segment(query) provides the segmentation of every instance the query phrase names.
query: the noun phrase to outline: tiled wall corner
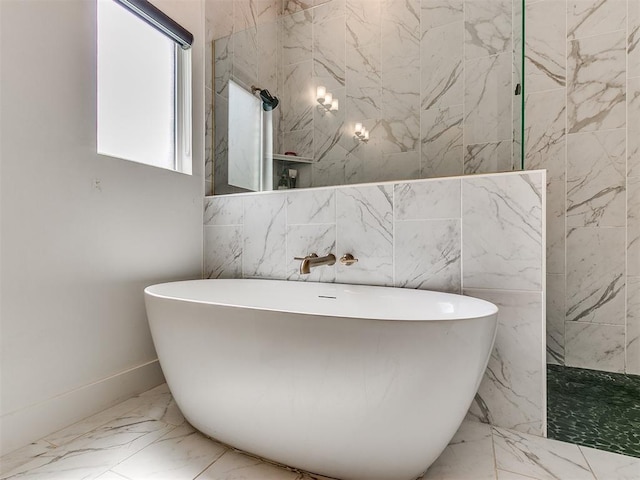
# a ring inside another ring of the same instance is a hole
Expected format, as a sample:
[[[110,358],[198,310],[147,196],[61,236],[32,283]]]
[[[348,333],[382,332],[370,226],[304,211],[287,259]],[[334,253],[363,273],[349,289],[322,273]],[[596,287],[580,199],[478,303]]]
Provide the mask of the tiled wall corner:
[[[382,285],[469,294],[495,301],[501,307],[500,330],[488,371],[471,413],[485,421],[531,433],[544,434],[545,396],[544,321],[543,297],[544,285],[544,196],[545,175],[542,171],[393,183],[210,197],[205,200],[205,278],[255,277],[311,281]],[[351,253],[361,261],[349,267],[338,264],[314,269],[310,275],[301,277],[295,256],[303,256],[313,252],[319,255]]]

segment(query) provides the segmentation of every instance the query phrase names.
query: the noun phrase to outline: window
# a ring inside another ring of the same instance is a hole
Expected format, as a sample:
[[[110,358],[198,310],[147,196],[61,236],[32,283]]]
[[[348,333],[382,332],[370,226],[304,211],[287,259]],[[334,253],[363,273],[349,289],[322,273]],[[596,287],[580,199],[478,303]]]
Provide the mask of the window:
[[[97,149],[98,153],[191,174],[191,70],[190,51],[191,35],[145,0],[97,0],[98,31],[97,106]],[[176,32],[187,40],[175,36]]]

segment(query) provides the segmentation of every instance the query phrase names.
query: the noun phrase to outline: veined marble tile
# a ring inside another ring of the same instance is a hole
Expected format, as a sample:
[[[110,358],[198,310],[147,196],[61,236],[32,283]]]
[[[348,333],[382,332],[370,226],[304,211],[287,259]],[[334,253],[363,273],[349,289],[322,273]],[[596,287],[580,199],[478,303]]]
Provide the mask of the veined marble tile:
[[[281,0],[281,14],[284,15],[290,14],[304,10],[306,10],[314,6],[315,1],[311,0]]]
[[[142,396],[136,396],[116,405],[55,432],[45,437],[43,441],[50,445],[57,447],[63,446],[93,430],[118,419],[124,417],[128,414],[148,403]]]
[[[475,174],[506,172],[513,170],[513,143],[510,139],[495,143],[489,143],[470,145],[466,145],[464,151],[464,175]]]
[[[448,179],[446,180],[436,180],[421,182],[404,183],[394,184],[394,217],[396,221],[407,220],[459,219],[461,215],[461,179]]]
[[[205,266],[204,277],[216,279],[221,278],[242,278],[242,238],[243,226],[205,226],[204,229]]]
[[[348,118],[354,122],[361,122],[366,119],[376,119],[380,117],[382,79],[381,81],[380,48],[379,42],[356,48],[348,48],[346,52],[346,87],[347,101],[346,110]]]
[[[346,12],[346,0],[323,0],[319,3],[315,2],[316,8],[313,9],[313,20],[314,24],[321,23],[329,19],[336,17],[342,17],[344,23],[344,16]]]
[[[565,315],[566,310],[565,305],[566,292],[565,283],[566,279],[565,275],[551,274],[547,276],[546,304],[547,302],[546,315],[546,341],[547,363],[559,365],[564,365]]]
[[[282,17],[279,20],[283,34],[282,39],[282,57],[284,66],[312,60],[312,31],[313,27],[312,18],[312,12],[305,10],[293,14]]]
[[[282,194],[266,194],[246,197],[244,205],[243,258],[243,276],[248,277],[264,277],[285,279],[286,247],[285,241],[286,233],[286,215],[285,204],[286,196]]]
[[[243,222],[243,197],[214,196],[216,197],[209,197],[204,199],[204,225],[241,225]]]
[[[565,322],[565,364],[568,366],[623,373],[625,366],[625,325],[600,325],[592,323],[574,322]]]
[[[380,43],[380,28],[381,22],[380,1],[364,0],[346,0],[346,35],[347,47],[355,48]]]
[[[326,133],[316,127],[314,133],[314,153],[312,156],[315,161],[314,166],[323,163],[338,161],[344,163],[348,152],[343,146],[343,141],[346,136],[343,124],[339,124],[334,130]]]
[[[213,180],[215,193],[222,193],[223,189],[228,183],[228,100],[219,95],[215,95],[214,122],[214,172]]]
[[[257,13],[256,9],[257,3],[255,0],[234,0],[234,32],[239,32],[248,29],[257,27]]]
[[[135,416],[129,415],[108,423],[76,439],[64,446],[53,450],[47,454],[43,454],[29,462],[8,473],[9,477],[16,475],[20,478],[31,479],[63,478],[67,480],[94,478],[107,471],[125,459],[163,436],[176,427],[145,417]]]
[[[568,133],[621,128],[625,127],[625,70],[626,66],[625,47],[626,40],[624,30],[612,33],[569,41],[567,66],[568,80]]]
[[[317,105],[315,98],[315,90],[312,75],[312,70],[313,66],[311,60],[293,65],[289,65],[284,68],[283,84],[283,92],[281,106],[281,130],[285,132],[307,129],[312,127],[314,105]],[[293,150],[299,153],[299,148]]]
[[[627,186],[628,190],[627,195],[627,275],[632,276],[640,276],[640,177],[629,177],[627,180]]]
[[[543,349],[544,340],[543,333],[544,305],[541,292],[498,291],[469,289],[465,287],[464,294],[490,301],[499,307],[498,328],[494,349],[478,391],[468,413],[483,422],[537,435],[543,435],[546,430],[546,367]]]
[[[233,0],[205,0],[206,37],[208,41],[218,39],[232,34],[234,25],[233,18]]]
[[[459,105],[440,110],[436,108],[421,112],[421,178],[428,178],[463,175],[463,106]]]
[[[419,113],[414,114],[412,113],[402,117],[390,117],[380,120],[370,131],[370,135],[383,154],[389,154],[407,152],[418,152],[420,147],[420,118]]]
[[[640,277],[627,277],[627,308],[626,341],[626,373],[640,375]]]
[[[546,226],[546,243],[547,273],[561,274],[565,274],[566,216],[566,184],[563,173],[563,177],[559,179],[553,179],[547,182],[547,203]]]
[[[214,60],[215,64],[214,85],[215,93],[228,100],[228,82],[231,77],[232,71],[233,47],[233,41],[232,36],[220,38],[214,42]]]
[[[628,55],[627,62],[628,69],[627,76],[629,78],[640,76],[640,2],[637,0],[628,0],[628,30],[627,51]]]
[[[325,86],[330,92],[336,88],[344,87],[345,83],[346,57],[345,49],[346,35],[345,16],[342,15],[321,21],[314,21],[313,28],[313,56],[314,74],[317,84]]]
[[[257,31],[258,65],[258,74],[257,79],[261,88],[269,90],[273,95],[277,95],[278,91],[278,36],[279,34],[277,21],[269,24],[259,26]]]
[[[421,75],[420,70],[420,0],[382,0],[381,51],[382,91],[382,118],[388,119],[393,118],[401,120],[409,116],[419,116],[420,88]],[[417,131],[419,136],[419,118]]]
[[[545,438],[522,434],[500,428],[494,428],[493,432],[496,462],[497,468],[541,480],[573,479],[587,480],[596,480],[593,475],[578,446]]]
[[[463,288],[507,289],[530,290],[540,291],[542,286],[542,260],[543,250],[542,223],[544,219],[542,215],[543,181],[544,175],[539,172],[526,175],[502,176],[490,176],[474,178],[466,178],[462,180],[463,243]]]
[[[336,198],[337,212],[337,251],[341,254],[350,253],[359,258],[359,262],[349,267],[338,267],[337,274],[337,282],[342,283],[368,284],[375,285],[393,285],[393,194],[392,187],[385,185],[346,188],[338,189]]]
[[[312,253],[322,256],[332,253],[338,257],[336,249],[336,228],[335,224],[314,224],[312,225],[289,225],[287,228],[287,279],[299,281],[330,282],[335,282],[337,265],[329,266],[324,266],[312,269],[310,274],[301,275],[299,272],[301,260],[295,260],[294,257],[303,257]]]
[[[305,129],[303,130],[292,131],[283,133],[282,138],[282,151],[294,151],[300,156],[310,158],[314,158],[314,133],[313,129]]]
[[[164,479],[171,480],[180,478],[193,479],[226,451],[226,447],[207,438],[189,425],[186,424],[177,428],[116,466],[111,470],[128,478],[139,480],[148,479]]]
[[[619,325],[624,324],[625,270],[625,228],[576,228],[568,232],[567,241],[567,311],[566,320]]]
[[[421,5],[421,24],[424,29],[428,29],[444,25],[451,23],[464,21],[464,0],[422,0]]]
[[[369,159],[364,164],[365,168],[363,182],[379,182],[405,180],[420,179],[420,154],[416,151],[408,151],[399,153],[385,154]]]
[[[235,451],[229,450],[198,477],[198,480],[234,480],[238,479],[249,480],[296,480],[299,474],[295,472],[286,470],[256,458],[247,456]]]
[[[602,480],[612,479],[619,480],[632,480],[640,478],[640,459],[633,457],[618,454],[595,449],[583,446],[579,446],[597,479]]]
[[[383,45],[381,74],[382,82],[381,114],[383,119],[395,118],[401,120],[409,116],[419,116],[420,106],[420,83],[421,79],[419,61],[419,43],[407,45],[398,44],[394,47],[402,51],[414,50],[414,54],[410,54],[407,65],[393,67],[389,66],[390,57],[384,53],[387,46]],[[392,56],[394,51],[390,50]]]
[[[512,75],[511,52],[498,55],[465,61],[465,92],[464,97],[465,113],[464,134],[465,144],[477,144],[512,139],[512,123],[511,119],[512,107]]]
[[[598,226],[625,226],[625,198],[626,158],[625,151],[626,133],[624,129],[599,132],[591,132],[567,135],[567,225],[571,227]]]
[[[395,223],[394,244],[394,286],[398,287],[430,290],[454,293],[460,293],[461,287],[461,243],[460,220],[421,220],[401,221]]]
[[[164,384],[154,389],[153,389],[139,396],[139,405],[127,415],[132,416],[142,416],[174,426],[179,426],[185,423],[185,419],[178,407],[166,384]]]
[[[232,74],[234,79],[241,82],[248,87],[257,82],[258,70],[258,58],[257,27],[251,27],[233,34],[232,37],[233,41]]]
[[[628,86],[627,97],[627,144],[628,172],[628,176],[640,176],[640,77],[628,79],[627,86]],[[631,56],[629,56],[629,62],[631,62]],[[640,63],[640,53],[638,60]],[[638,49],[640,52],[640,45]],[[640,35],[640,31],[637,33]]]
[[[550,0],[526,5],[526,47],[525,58],[526,84],[527,92],[534,92],[552,89],[566,86],[566,0]]]
[[[464,23],[461,21],[452,23],[439,27],[424,29],[421,38],[421,101],[422,109],[426,110],[436,107],[441,108],[460,104],[463,97],[463,69]]]
[[[567,38],[573,39],[602,34],[625,29],[627,16],[627,0],[567,0]]]
[[[287,192],[287,222],[289,225],[296,224],[323,224],[336,222],[335,193],[335,189],[323,189],[321,190],[311,190],[291,191]]]
[[[495,471],[493,455],[493,445],[491,427],[485,424],[467,421],[462,423],[461,427],[442,454],[429,468],[423,480],[495,480]]]
[[[214,159],[213,150],[214,145],[213,134],[213,117],[214,113],[213,108],[213,91],[210,89],[205,87],[205,124],[204,157],[205,166],[204,173],[204,179],[212,179],[213,171],[213,163]]]
[[[96,480],[130,480],[125,477],[112,471],[107,471],[107,472],[99,476]]]
[[[51,452],[56,447],[43,440],[39,440],[16,450],[0,457],[0,476],[4,479],[6,473],[17,470],[23,465],[32,461],[41,455],[45,455]]]
[[[258,26],[274,23],[277,19],[279,15],[281,7],[281,3],[280,0],[251,0],[255,2],[256,20]]]
[[[468,60],[508,52],[511,56],[512,44],[512,0],[465,0],[464,6],[465,24],[465,59]]]
[[[537,480],[532,477],[518,474],[516,473],[498,469],[496,470],[497,476],[497,480]]]
[[[397,39],[401,37],[418,40],[420,35],[420,0],[380,0],[381,6],[381,27],[382,41],[383,45],[388,42],[393,38]]]
[[[527,120],[525,130],[526,165],[527,169],[547,169],[547,182],[565,181],[566,137],[566,89],[557,89],[552,91],[539,92],[527,95],[525,106],[525,116]],[[532,6],[543,5],[556,2],[552,1],[533,4]]]

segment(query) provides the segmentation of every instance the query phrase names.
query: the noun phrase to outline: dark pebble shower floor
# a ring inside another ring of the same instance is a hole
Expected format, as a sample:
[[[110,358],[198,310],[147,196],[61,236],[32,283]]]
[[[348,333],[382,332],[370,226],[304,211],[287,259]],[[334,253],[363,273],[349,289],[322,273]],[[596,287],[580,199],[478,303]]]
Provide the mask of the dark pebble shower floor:
[[[636,457],[640,457],[640,376],[618,374],[552,365],[548,365],[547,375],[548,389],[548,437],[554,439]]]

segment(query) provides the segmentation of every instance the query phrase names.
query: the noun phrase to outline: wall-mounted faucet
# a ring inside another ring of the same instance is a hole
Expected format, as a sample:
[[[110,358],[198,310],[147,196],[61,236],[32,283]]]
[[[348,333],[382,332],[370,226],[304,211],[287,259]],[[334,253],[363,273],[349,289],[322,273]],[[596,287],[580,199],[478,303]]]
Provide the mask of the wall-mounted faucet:
[[[322,257],[318,257],[317,253],[312,253],[304,257],[293,257],[297,260],[301,260],[300,269],[300,275],[309,274],[312,268],[319,266],[326,265],[334,265],[336,261],[336,257],[331,252],[327,255]]]

